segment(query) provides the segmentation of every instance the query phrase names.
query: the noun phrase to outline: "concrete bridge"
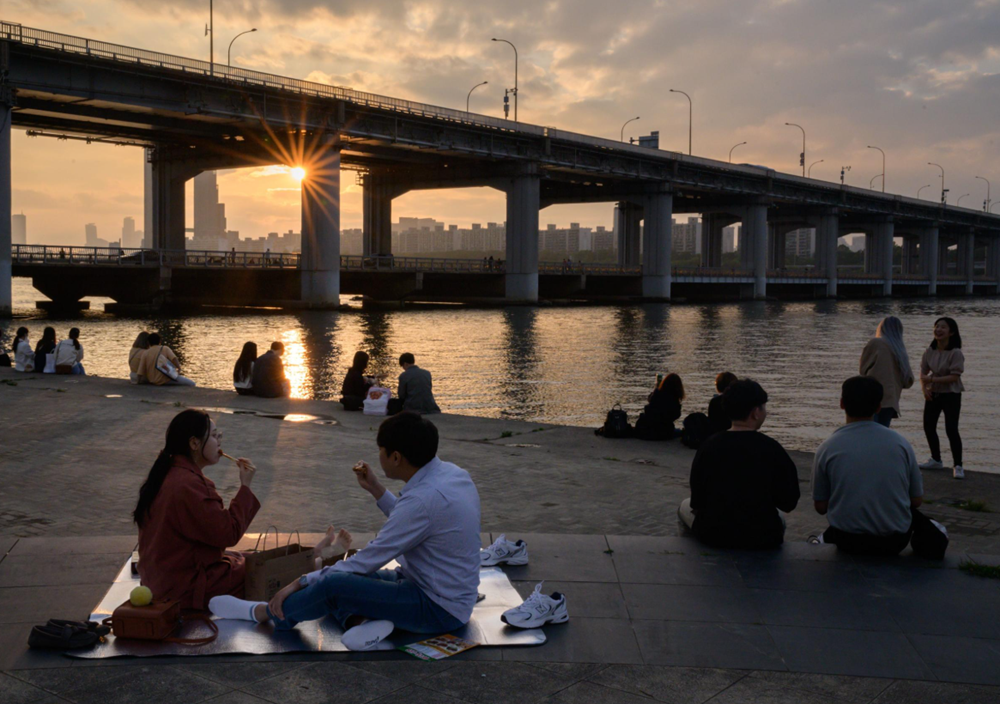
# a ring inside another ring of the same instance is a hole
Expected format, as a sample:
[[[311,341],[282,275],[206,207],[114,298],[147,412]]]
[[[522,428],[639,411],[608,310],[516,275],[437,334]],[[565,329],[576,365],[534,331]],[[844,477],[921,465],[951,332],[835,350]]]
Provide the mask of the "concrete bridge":
[[[302,191],[302,253],[297,270],[267,270],[266,277],[288,276],[281,294],[306,307],[335,306],[356,273],[340,265],[340,181],[343,168],[359,171],[364,190],[364,256],[391,256],[391,200],[412,190],[488,186],[507,195],[506,260],[503,272],[450,273],[448,284],[429,286],[426,272],[391,272],[390,277],[421,276],[424,295],[454,300],[493,292],[509,302],[533,302],[552,294],[538,260],[538,210],[557,203],[616,202],[619,267],[638,274],[587,276],[584,290],[663,301],[683,294],[673,284],[705,287],[738,286],[740,294],[761,298],[783,286],[807,286],[813,295],[837,296],[858,287],[886,296],[920,289],[920,293],[996,291],[1000,267],[1000,216],[783,174],[764,167],[737,165],[284,77],[0,22],[0,313],[10,312],[10,130],[15,127],[68,135],[85,135],[146,147],[152,192],[153,250],[184,250],[184,183],[205,170],[285,163],[307,168]],[[696,212],[703,215],[702,266],[690,279],[674,269],[671,259],[671,215]],[[818,266],[809,283],[789,284],[783,260],[785,234],[801,227],[816,227]],[[837,237],[860,232],[867,238],[864,276],[841,279],[836,262]],[[741,271],[729,277],[721,271],[722,227],[741,221]],[[177,286],[198,267],[169,268],[172,297],[184,300]],[[903,240],[904,262],[897,275],[892,262],[894,239]],[[198,277],[225,280],[233,270],[204,267]],[[976,274],[975,251],[985,251],[985,270]],[[242,276],[255,280],[266,274],[249,269]],[[954,268],[957,283],[944,274]]]

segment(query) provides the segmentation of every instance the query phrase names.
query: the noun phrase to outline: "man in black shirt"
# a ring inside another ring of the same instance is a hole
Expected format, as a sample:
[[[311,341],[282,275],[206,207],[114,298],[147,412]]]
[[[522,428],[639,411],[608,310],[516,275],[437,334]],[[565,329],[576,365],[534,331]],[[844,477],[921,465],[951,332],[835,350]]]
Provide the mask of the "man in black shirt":
[[[682,502],[678,515],[701,541],[717,547],[748,548],[774,548],[782,543],[785,525],[778,511],[790,512],[796,507],[800,494],[796,465],[778,442],[759,432],[767,416],[767,394],[759,384],[751,380],[740,380],[730,385],[723,395],[724,408],[732,422],[731,430],[712,436],[702,444],[693,462],[690,476],[691,498]]]
[[[252,387],[254,395],[267,398],[287,397],[290,392],[290,385],[285,376],[284,369],[281,357],[284,351],[284,345],[278,341],[274,341],[268,352],[258,358],[254,363],[252,375]]]

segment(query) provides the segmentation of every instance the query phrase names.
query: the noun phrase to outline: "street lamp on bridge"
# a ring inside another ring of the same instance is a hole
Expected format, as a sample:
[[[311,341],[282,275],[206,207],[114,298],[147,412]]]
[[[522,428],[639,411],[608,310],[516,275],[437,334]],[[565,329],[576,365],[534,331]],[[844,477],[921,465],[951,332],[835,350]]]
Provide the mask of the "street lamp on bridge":
[[[873,190],[874,186],[874,180],[878,178],[882,177],[882,174],[875,174],[870,181],[870,190]]]
[[[477,88],[488,84],[488,81],[484,81],[472,87],[468,93],[467,98],[467,106],[466,113],[470,112],[470,101],[472,92],[477,89]]]
[[[808,175],[807,177],[811,178],[811,171],[812,167],[825,161],[824,159],[821,159],[809,165],[808,170]]]
[[[802,142],[802,151],[800,154],[800,164],[803,170],[803,176],[806,177],[806,167],[805,163],[806,149],[806,133],[803,127],[797,124],[785,122],[785,125],[799,128],[802,132],[803,141]]]
[[[744,141],[733,146],[729,151],[729,163],[732,163],[732,155],[733,151],[737,147],[748,144],[746,143],[748,142]]]
[[[984,202],[984,211],[988,212],[991,205],[990,190],[990,181],[983,177],[979,176],[975,176],[976,179],[984,180],[987,185],[987,196]]]
[[[882,192],[885,193],[885,152],[880,148],[876,146],[870,146],[870,145],[866,148],[877,150],[882,154],[882,171],[881,175],[882,179]]]
[[[921,193],[923,189],[928,188],[930,187],[930,183],[919,188],[917,192],[917,198],[919,199]]]
[[[693,103],[690,95],[683,91],[674,89],[669,89],[669,92],[682,94],[688,99],[689,103],[689,157],[692,153],[692,135]]]
[[[941,202],[943,205],[946,201],[946,194],[947,192],[944,187],[945,173],[943,167],[939,164],[928,162],[928,165],[935,166],[941,170]]]
[[[842,185],[846,184],[845,183],[845,174],[851,170],[851,165],[842,166],[840,174],[840,180]]]
[[[971,193],[960,195],[957,201],[956,206],[959,207],[962,199],[971,195]]]
[[[242,32],[236,35],[231,41],[228,48],[227,55],[227,66],[231,66],[231,50],[232,46],[236,39],[245,34],[257,32],[257,28],[252,28],[252,29]]]
[[[637,116],[626,121],[622,126],[621,130],[620,141],[624,142],[624,129],[630,122],[635,121],[641,118]]]
[[[515,57],[515,85],[513,90],[514,102],[514,121],[518,122],[518,114],[517,110],[518,102],[518,53],[516,47],[513,43],[506,39],[492,38],[490,41],[508,43],[514,51]]]
[[[205,35],[210,37],[210,74],[214,74],[214,0],[210,0],[210,22],[205,27]]]

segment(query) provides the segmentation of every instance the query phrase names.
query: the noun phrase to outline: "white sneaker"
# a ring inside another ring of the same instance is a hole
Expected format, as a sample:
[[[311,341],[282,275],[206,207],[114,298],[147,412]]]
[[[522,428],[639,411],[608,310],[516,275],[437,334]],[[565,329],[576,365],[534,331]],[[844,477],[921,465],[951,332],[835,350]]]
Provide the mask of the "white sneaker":
[[[943,463],[939,460],[936,460],[932,458],[923,463],[918,466],[922,470],[932,470],[943,469],[944,467]]]
[[[510,609],[502,614],[501,619],[504,623],[514,627],[527,629],[539,627],[547,623],[564,623],[568,621],[568,613],[565,595],[555,592],[551,595],[542,594],[541,590],[543,583],[539,583],[535,588],[532,594],[519,606]]]
[[[953,475],[954,479],[960,480],[965,478],[964,468],[960,465],[956,465],[953,470]]]
[[[494,566],[502,564],[513,565],[528,565],[528,552],[526,543],[522,540],[512,542],[507,540],[504,533],[492,545],[480,551],[481,566]]]
[[[342,637],[342,642],[349,650],[358,651],[378,650],[383,640],[388,637],[394,629],[394,624],[387,620],[368,620],[345,631]]]

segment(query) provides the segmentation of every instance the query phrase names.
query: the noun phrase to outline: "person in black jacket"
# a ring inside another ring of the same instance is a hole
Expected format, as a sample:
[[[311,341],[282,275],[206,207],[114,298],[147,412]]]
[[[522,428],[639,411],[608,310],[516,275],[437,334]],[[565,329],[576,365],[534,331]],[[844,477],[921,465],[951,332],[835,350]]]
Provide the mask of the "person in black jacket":
[[[731,430],[712,435],[702,444],[693,461],[690,476],[691,498],[683,500],[678,511],[679,519],[703,542],[716,547],[739,548],[773,548],[783,543],[785,523],[779,511],[789,513],[796,507],[800,494],[796,465],[778,442],[758,431],[767,417],[767,394],[759,384],[751,380],[740,380],[729,386],[723,395],[725,409],[732,422]]]
[[[43,372],[46,366],[46,355],[54,352],[57,344],[56,333],[54,327],[44,327],[43,336],[36,345],[35,350],[35,366],[34,368],[36,372]]]
[[[284,346],[280,341],[276,341],[271,344],[270,350],[258,358],[254,363],[252,375],[252,386],[254,395],[267,398],[287,397],[290,393],[290,383],[285,377],[283,364],[281,358],[284,351]]]
[[[365,399],[374,381],[365,377],[364,373],[369,362],[369,355],[363,351],[357,351],[354,356],[353,362],[344,379],[341,392],[342,396],[340,402],[345,410],[352,411],[362,410]]]
[[[715,382],[717,393],[710,401],[708,408],[709,432],[712,434],[730,429],[732,424],[730,419],[726,413],[723,404],[723,394],[730,385],[738,380],[735,374],[727,371],[717,375]]]
[[[673,423],[681,417],[681,403],[686,396],[681,378],[675,372],[666,375],[648,396],[648,402],[643,411],[637,419],[635,429],[635,436],[641,439],[650,440],[668,440],[674,437],[676,431]]]

